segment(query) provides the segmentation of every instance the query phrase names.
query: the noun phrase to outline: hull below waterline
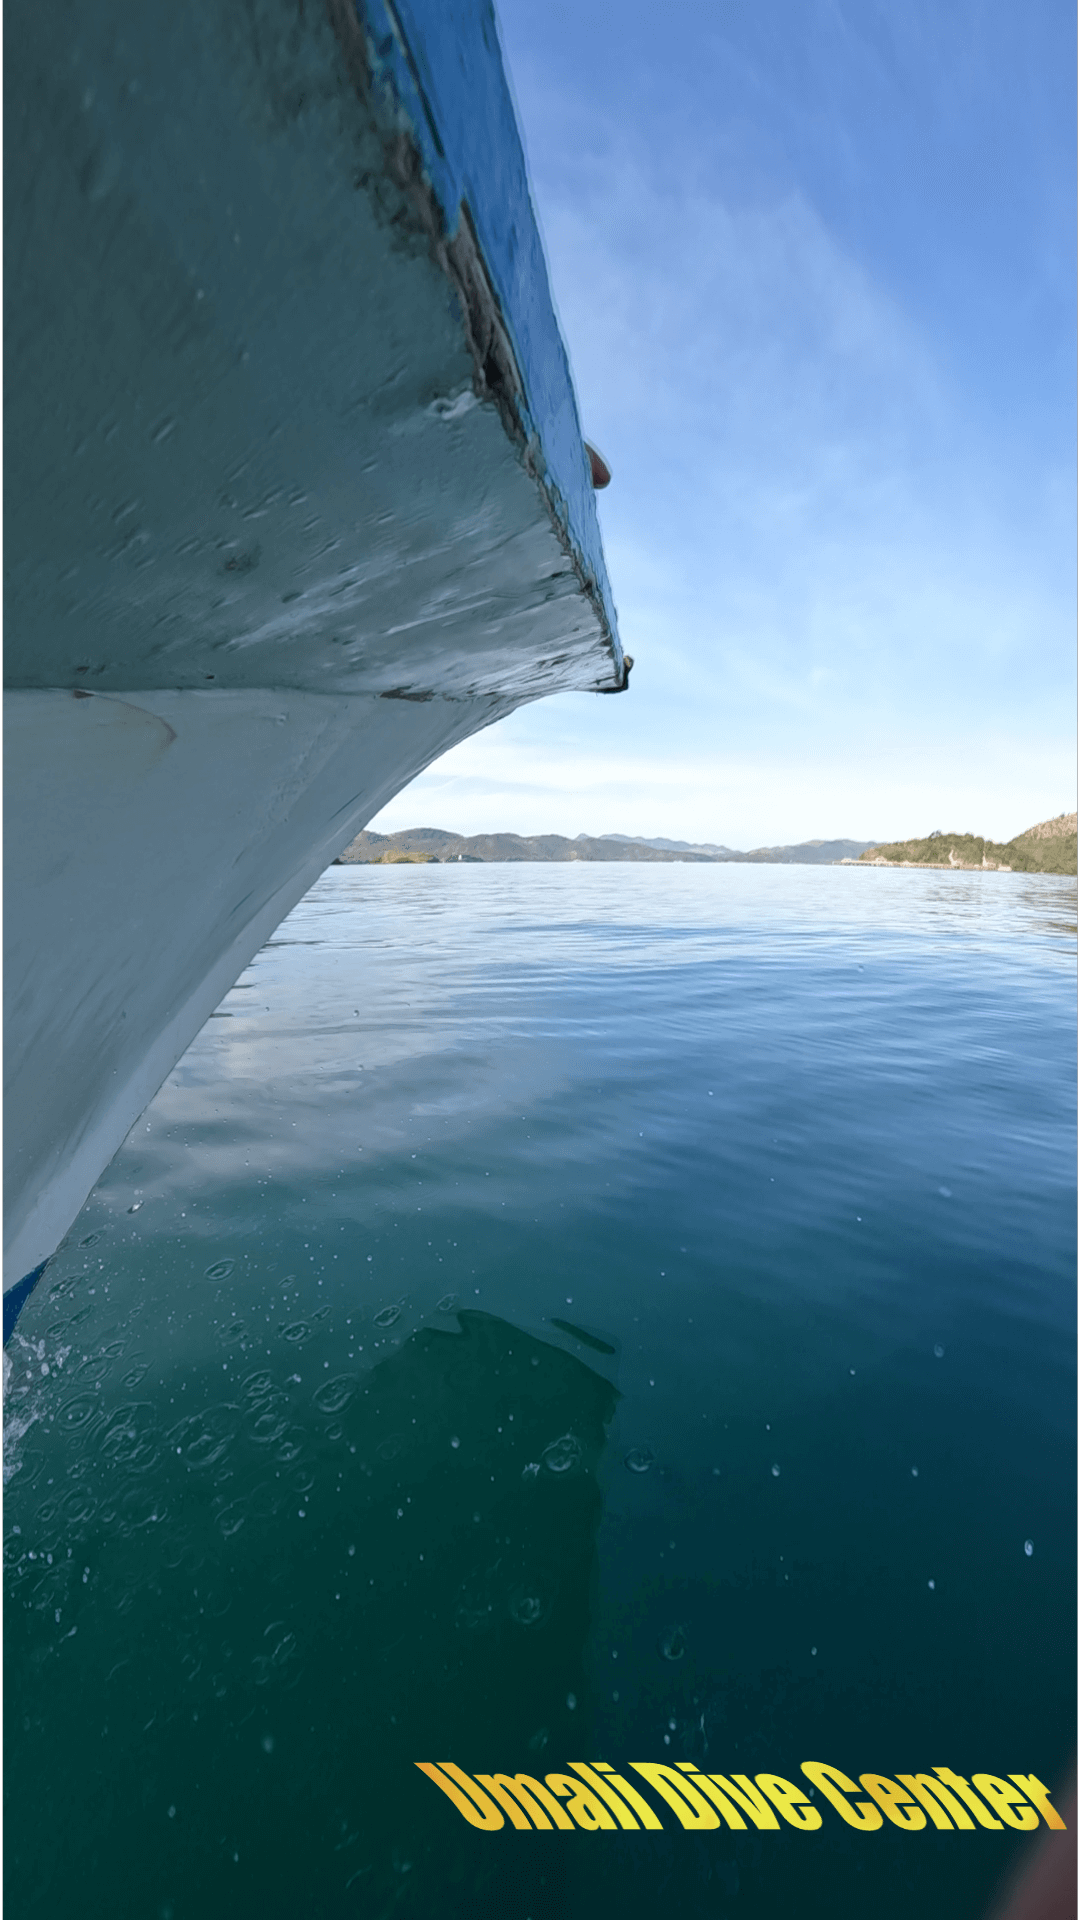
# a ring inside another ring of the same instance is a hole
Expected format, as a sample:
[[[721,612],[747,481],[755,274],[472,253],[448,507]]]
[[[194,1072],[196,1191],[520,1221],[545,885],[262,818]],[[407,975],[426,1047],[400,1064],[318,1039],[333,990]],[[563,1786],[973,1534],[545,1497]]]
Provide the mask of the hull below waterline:
[[[252,692],[82,696],[53,691],[6,696],[6,777],[21,799],[17,831],[9,829],[6,856],[7,1135],[8,1189],[5,1284],[11,1286],[50,1255],[131,1126],[254,953],[356,831],[411,776],[442,751],[499,714],[496,702],[385,702],[376,697]]]

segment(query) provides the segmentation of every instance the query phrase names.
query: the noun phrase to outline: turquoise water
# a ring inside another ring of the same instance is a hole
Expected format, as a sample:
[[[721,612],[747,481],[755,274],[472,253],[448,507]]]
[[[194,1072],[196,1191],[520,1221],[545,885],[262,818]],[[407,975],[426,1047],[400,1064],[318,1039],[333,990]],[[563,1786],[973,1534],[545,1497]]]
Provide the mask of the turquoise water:
[[[662,1833],[476,1833],[411,1763],[448,1757],[471,1771],[544,1774],[575,1759],[693,1761],[710,1771],[799,1775],[802,1759],[859,1771],[1031,1772],[1056,1783],[1074,1751],[1075,881],[1039,877],[730,867],[332,868],[252,965],[129,1137],[21,1317],[7,1405],[6,1874],[11,1911],[26,1914],[408,1916],[783,1915],[980,1916],[1022,1838],[1014,1833],[852,1833],[831,1811],[821,1831],[683,1833],[669,1812]]]

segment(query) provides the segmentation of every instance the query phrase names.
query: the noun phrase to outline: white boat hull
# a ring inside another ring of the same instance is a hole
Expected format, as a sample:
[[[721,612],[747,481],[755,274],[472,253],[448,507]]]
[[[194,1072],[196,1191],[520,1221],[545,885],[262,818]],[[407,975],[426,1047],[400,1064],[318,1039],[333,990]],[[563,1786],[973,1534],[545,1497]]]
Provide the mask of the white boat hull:
[[[139,0],[13,0],[8,13],[8,251],[17,272],[7,347],[5,1290],[49,1258],[131,1125],[255,951],[321,871],[385,802],[440,752],[525,701],[562,687],[618,691],[625,678],[569,371],[554,317],[492,16],[485,5],[414,0],[408,32],[380,0],[330,0],[325,14],[292,0],[207,0],[197,9],[148,8]]]

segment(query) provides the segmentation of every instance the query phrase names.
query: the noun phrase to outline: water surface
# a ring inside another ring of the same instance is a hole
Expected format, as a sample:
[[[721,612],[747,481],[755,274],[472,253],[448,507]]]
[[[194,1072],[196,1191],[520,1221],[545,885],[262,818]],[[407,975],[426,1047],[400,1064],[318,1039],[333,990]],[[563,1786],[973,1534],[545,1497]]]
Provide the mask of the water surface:
[[[1056,1782],[1072,1753],[1074,1532],[1075,882],[1044,877],[823,869],[588,866],[331,869],[248,970],[127,1140],[23,1314],[15,1337],[6,1465],[7,1892],[19,1914],[471,1916],[701,1915],[981,1916],[1018,1837],[850,1832],[832,1817],[819,1834],[475,1834],[410,1764],[445,1756],[472,1770],[544,1773],[575,1758],[692,1760],[713,1770],[797,1774],[804,1758],[859,1771],[1034,1771]]]

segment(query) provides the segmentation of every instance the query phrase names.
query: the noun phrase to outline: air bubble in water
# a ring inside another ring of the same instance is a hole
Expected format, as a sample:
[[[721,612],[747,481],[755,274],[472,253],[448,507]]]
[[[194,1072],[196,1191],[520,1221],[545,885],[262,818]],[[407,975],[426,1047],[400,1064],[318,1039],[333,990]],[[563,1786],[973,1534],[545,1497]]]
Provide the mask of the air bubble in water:
[[[522,1586],[510,1597],[509,1610],[512,1618],[521,1626],[534,1626],[540,1623],[545,1611],[543,1603],[539,1595],[527,1588]]]
[[[677,1661],[684,1657],[687,1644],[685,1631],[682,1626],[676,1626],[660,1639],[659,1646],[659,1651],[666,1660]]]
[[[224,1259],[212,1263],[205,1271],[205,1277],[213,1281],[225,1280],[232,1272],[236,1262],[232,1259]]]
[[[331,1415],[339,1413],[351,1398],[354,1390],[355,1382],[346,1376],[340,1376],[322,1385],[313,1396],[314,1402],[322,1413]]]
[[[648,1471],[655,1459],[653,1452],[647,1447],[630,1449],[626,1455],[624,1463],[629,1470],[636,1474],[642,1474]]]
[[[581,1444],[572,1433],[567,1433],[544,1449],[542,1459],[550,1472],[561,1474],[571,1470],[581,1461]]]
[[[218,1526],[224,1537],[228,1538],[235,1534],[246,1521],[248,1509],[246,1499],[241,1498],[223,1509],[218,1516]]]
[[[403,1309],[404,1302],[386,1307],[374,1316],[374,1325],[381,1329],[386,1329],[393,1325],[400,1316]]]
[[[457,1295],[452,1292],[446,1294],[438,1301],[436,1310],[441,1313],[448,1313],[452,1311],[456,1304],[457,1300]]]
[[[60,1424],[70,1429],[81,1427],[91,1417],[97,1404],[96,1397],[89,1395],[84,1395],[66,1403],[60,1410],[58,1417]]]
[[[252,1424],[251,1437],[259,1444],[271,1444],[279,1439],[285,1430],[286,1422],[274,1406],[259,1412]]]
[[[936,1343],[933,1349],[934,1357],[939,1359],[944,1357],[945,1350],[943,1346]]]
[[[1033,1541],[1029,1539],[1024,1541],[1024,1550],[1025,1556],[1030,1557],[1033,1555],[1034,1547]]]

